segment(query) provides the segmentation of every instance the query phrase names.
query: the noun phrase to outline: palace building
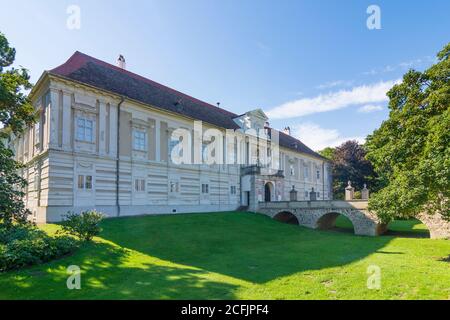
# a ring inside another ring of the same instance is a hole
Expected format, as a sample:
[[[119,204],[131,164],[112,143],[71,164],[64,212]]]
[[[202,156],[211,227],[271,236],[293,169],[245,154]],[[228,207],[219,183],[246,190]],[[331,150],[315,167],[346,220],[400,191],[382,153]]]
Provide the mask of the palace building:
[[[239,115],[199,100],[126,70],[124,57],[120,56],[116,66],[76,51],[65,63],[54,69],[44,72],[30,94],[31,101],[40,115],[38,122],[19,137],[11,137],[10,146],[14,149],[17,160],[25,164],[22,174],[28,181],[25,200],[34,221],[40,223],[60,221],[63,215],[70,211],[78,212],[95,208],[111,217],[150,214],[228,211],[242,209],[253,211],[259,202],[299,200],[332,200],[330,163],[291,135],[288,128],[281,133],[270,127],[267,117],[260,108]],[[174,161],[174,155],[180,155],[182,162]]]

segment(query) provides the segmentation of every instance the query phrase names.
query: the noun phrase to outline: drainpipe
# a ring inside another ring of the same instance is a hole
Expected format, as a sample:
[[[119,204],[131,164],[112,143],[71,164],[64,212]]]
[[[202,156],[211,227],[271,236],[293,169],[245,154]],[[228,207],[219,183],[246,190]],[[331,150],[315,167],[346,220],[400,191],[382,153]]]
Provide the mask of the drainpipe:
[[[116,161],[116,200],[117,212],[117,216],[120,216],[120,212],[119,193],[119,188],[120,168],[120,117],[120,108],[125,99],[122,95],[121,99],[118,105],[117,110],[117,145],[116,149],[117,154]]]

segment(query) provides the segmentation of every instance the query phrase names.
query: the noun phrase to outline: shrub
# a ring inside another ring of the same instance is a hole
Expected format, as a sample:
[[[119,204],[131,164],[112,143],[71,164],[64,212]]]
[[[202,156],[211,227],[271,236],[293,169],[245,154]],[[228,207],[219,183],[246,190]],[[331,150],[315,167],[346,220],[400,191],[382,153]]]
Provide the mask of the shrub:
[[[43,231],[32,225],[28,224],[26,225],[18,225],[8,228],[0,227],[0,272],[46,262],[56,258],[73,252],[78,246],[78,242],[73,238],[65,236],[50,237]]]
[[[100,223],[105,216],[101,213],[94,210],[90,210],[78,214],[70,212],[66,215],[62,224],[62,231],[71,235],[77,236],[80,239],[84,241],[90,241],[93,237],[97,235],[101,232]]]

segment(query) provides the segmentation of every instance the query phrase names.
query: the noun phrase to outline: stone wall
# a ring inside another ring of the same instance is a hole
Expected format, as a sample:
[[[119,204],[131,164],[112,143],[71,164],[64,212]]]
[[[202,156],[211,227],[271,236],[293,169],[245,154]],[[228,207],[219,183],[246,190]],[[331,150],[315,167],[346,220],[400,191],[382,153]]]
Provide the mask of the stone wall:
[[[450,239],[450,222],[444,219],[441,214],[437,213],[433,215],[422,213],[417,217],[422,223],[426,225],[430,232],[430,237],[433,239]]]

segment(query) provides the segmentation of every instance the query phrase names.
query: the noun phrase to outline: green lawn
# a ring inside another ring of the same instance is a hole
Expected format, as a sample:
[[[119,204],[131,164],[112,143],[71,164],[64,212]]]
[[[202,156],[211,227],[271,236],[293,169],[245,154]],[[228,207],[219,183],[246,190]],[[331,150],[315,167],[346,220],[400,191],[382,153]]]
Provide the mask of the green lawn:
[[[362,237],[343,232],[318,231],[280,223],[261,215],[241,213],[219,213],[137,217],[105,220],[103,224],[104,231],[93,243],[85,245],[73,255],[53,262],[19,271],[0,274],[0,299],[240,299],[450,299],[450,263],[443,260],[450,255],[450,241],[396,236]],[[68,290],[66,286],[66,267],[77,264],[82,270],[82,290]],[[376,290],[367,289],[367,269],[371,264],[381,267],[381,288]],[[44,227],[52,233],[58,228],[54,224]],[[396,227],[408,228],[404,221]],[[419,227],[414,221],[410,226]]]
[[[403,237],[429,238],[430,235],[428,230],[425,225],[420,222],[421,221],[414,219],[409,220],[396,220],[389,223],[388,228],[387,235],[393,235]],[[336,221],[336,226],[337,230],[353,232],[353,226],[350,220],[344,216],[340,215]]]

